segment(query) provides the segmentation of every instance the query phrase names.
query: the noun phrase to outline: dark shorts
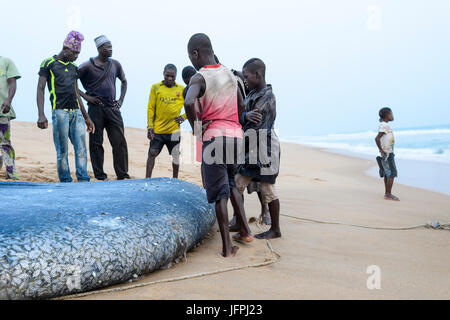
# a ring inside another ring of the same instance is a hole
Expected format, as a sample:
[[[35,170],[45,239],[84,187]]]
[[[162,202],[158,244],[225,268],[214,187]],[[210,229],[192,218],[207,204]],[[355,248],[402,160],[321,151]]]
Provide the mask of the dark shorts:
[[[395,162],[395,157],[394,153],[392,153],[386,158],[382,159],[381,163],[384,172],[384,176],[387,178],[393,178],[397,177],[397,170]]]
[[[232,188],[236,188],[235,176],[237,172],[239,155],[242,157],[242,139],[225,137],[219,137],[203,143],[203,158],[202,167],[207,197],[209,203],[214,203],[222,199],[226,199],[230,198]]]
[[[155,134],[155,138],[151,141],[150,146],[150,150],[155,150],[162,151],[162,150],[166,145],[168,150],[171,156],[174,149],[179,152],[179,147],[181,140],[181,136],[179,131],[178,133],[170,134]]]

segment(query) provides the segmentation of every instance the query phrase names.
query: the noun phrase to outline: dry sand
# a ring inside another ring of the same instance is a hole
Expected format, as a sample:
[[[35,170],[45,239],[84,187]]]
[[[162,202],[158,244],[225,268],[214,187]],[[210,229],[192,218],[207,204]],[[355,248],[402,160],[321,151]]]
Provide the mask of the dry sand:
[[[405,231],[389,231],[305,222],[282,216],[281,221],[283,238],[271,241],[272,247],[282,257],[274,264],[266,267],[246,269],[175,282],[158,284],[114,293],[99,293],[83,299],[450,299],[450,232],[424,229]],[[399,227],[417,225],[438,220],[442,223],[450,222],[450,196],[401,185],[394,185],[394,193],[402,199],[397,203],[383,200],[383,181],[363,174],[374,162],[342,156],[294,144],[283,144],[281,173],[277,183],[282,206],[282,214],[305,218],[379,227]],[[220,257],[221,241],[215,226],[205,242],[187,255],[187,260],[167,270],[162,270],[146,276],[135,283],[140,283],[265,262],[273,257],[264,241],[242,246],[236,258],[227,260]],[[25,181],[57,181],[55,154],[51,130],[41,131],[32,123],[13,122],[12,139],[16,150],[19,175]],[[144,178],[148,143],[145,130],[126,128],[129,149],[130,175],[134,178]],[[180,178],[200,185],[199,164],[187,163],[181,166]],[[381,290],[369,290],[366,283],[369,276],[366,271],[371,264],[381,268]],[[171,177],[170,157],[165,151],[156,162],[155,177]],[[246,196],[247,217],[259,216],[259,204],[255,195]],[[105,171],[114,179],[111,150],[105,137]],[[189,154],[190,135],[184,134],[184,155]],[[74,168],[73,150],[70,155],[72,173]],[[257,225],[251,224],[254,232],[258,231]],[[6,175],[1,171],[0,180]]]

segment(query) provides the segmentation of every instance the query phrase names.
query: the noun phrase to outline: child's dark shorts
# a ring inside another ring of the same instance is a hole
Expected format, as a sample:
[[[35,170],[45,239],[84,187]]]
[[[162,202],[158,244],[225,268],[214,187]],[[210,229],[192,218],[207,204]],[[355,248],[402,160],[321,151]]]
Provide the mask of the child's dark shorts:
[[[397,170],[395,162],[395,157],[394,153],[390,153],[386,160],[384,157],[382,161],[381,161],[384,172],[384,176],[389,179],[389,178],[393,178],[397,177]]]
[[[155,134],[155,138],[151,141],[150,146],[150,150],[157,150],[161,152],[165,145],[166,146],[171,156],[173,152],[175,153],[179,153],[179,149],[181,140],[181,136],[180,132],[176,132],[172,134]]]
[[[243,157],[242,139],[229,137],[218,137],[203,143],[203,158],[202,167],[207,197],[209,203],[215,203],[220,200],[230,198],[232,188],[236,188],[235,176],[237,172],[238,160]]]

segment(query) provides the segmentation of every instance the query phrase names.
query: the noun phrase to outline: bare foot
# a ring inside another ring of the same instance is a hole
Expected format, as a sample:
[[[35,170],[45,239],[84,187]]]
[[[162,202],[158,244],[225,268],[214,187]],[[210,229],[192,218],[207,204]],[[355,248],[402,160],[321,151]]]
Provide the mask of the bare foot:
[[[264,240],[268,240],[272,239],[281,238],[282,237],[281,232],[276,232],[271,229],[270,230],[266,232],[255,236],[257,239]]]
[[[239,249],[239,247],[238,246],[234,246],[230,249],[232,250],[228,253],[223,253],[223,257],[226,258],[228,258],[235,257]]]
[[[395,201],[399,201],[401,200],[397,197],[391,194],[389,195],[385,195],[384,199],[386,200]]]
[[[230,232],[238,232],[242,229],[236,224],[234,224],[230,226],[229,229]]]
[[[241,234],[239,233],[237,234],[236,234],[231,238],[235,241],[246,243],[250,243],[254,241],[254,238],[251,234],[246,236],[241,236]]]

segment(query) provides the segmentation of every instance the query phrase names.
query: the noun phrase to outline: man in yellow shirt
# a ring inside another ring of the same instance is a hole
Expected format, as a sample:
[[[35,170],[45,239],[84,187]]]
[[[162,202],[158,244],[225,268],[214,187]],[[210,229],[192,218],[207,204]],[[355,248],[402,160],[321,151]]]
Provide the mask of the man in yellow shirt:
[[[186,115],[179,116],[184,105],[184,101],[183,94],[184,86],[180,85],[175,82],[177,74],[177,70],[176,66],[172,64],[168,64],[164,70],[164,80],[152,86],[148,108],[148,139],[151,140],[147,163],[146,177],[151,179],[156,159],[166,144],[169,152],[173,159],[173,178],[177,179],[179,172],[179,151],[181,139],[180,130],[180,126],[186,119]]]

